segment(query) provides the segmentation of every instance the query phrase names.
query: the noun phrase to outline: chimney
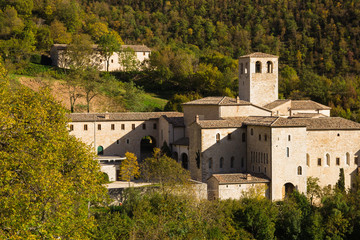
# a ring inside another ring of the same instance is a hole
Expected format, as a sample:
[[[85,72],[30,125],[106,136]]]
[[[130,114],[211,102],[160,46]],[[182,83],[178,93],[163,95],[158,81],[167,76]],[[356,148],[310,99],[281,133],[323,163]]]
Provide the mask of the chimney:
[[[236,98],[236,103],[240,103],[240,99],[238,95]]]
[[[252,180],[252,178],[251,174],[246,174],[246,180]]]
[[[199,115],[196,115],[195,118],[195,122],[198,123],[199,121]]]

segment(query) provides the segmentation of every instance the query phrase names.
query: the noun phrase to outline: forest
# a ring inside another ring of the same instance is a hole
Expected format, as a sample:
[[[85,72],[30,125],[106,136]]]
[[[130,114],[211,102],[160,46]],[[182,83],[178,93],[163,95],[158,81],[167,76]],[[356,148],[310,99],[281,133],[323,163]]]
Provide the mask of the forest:
[[[211,0],[144,0],[140,1],[122,0],[0,0],[0,52],[10,72],[26,73],[23,69],[34,63],[39,62],[40,55],[48,54],[51,46],[56,43],[72,44],[78,36],[84,36],[94,43],[100,43],[103,36],[112,35],[126,44],[145,44],[153,49],[149,66],[143,71],[129,71],[116,74],[117,79],[124,82],[132,81],[138,86],[142,86],[146,91],[159,92],[171,101],[166,110],[171,110],[176,102],[209,95],[237,96],[237,57],[248,53],[258,51],[274,54],[280,56],[280,78],[279,82],[280,98],[303,99],[308,98],[333,107],[332,115],[360,121],[360,102],[359,98],[360,82],[358,75],[360,71],[360,49],[358,44],[360,36],[360,1],[348,0],[341,1],[325,0],[302,1],[298,0],[248,0],[244,1],[226,0],[215,1]]]

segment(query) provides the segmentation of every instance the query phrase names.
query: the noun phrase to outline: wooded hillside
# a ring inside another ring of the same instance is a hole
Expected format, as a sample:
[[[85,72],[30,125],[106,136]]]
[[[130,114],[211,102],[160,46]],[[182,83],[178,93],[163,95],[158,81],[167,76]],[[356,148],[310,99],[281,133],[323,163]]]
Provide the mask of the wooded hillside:
[[[123,80],[131,80],[148,88],[164,91],[175,90],[181,93],[195,92],[203,95],[226,95],[233,96],[237,94],[237,57],[255,51],[266,52],[280,56],[280,91],[283,98],[309,98],[334,107],[333,114],[360,121],[359,112],[360,80],[357,76],[360,72],[360,23],[360,2],[347,0],[343,1],[321,0],[305,1],[295,0],[283,1],[263,0],[265,1],[205,0],[97,0],[0,0],[0,52],[4,59],[15,68],[31,57],[36,58],[33,53],[47,53],[53,43],[71,43],[75,35],[88,35],[95,44],[103,35],[110,34],[122,39],[125,44],[145,44],[155,50],[152,54],[150,68],[141,73],[120,74]]]

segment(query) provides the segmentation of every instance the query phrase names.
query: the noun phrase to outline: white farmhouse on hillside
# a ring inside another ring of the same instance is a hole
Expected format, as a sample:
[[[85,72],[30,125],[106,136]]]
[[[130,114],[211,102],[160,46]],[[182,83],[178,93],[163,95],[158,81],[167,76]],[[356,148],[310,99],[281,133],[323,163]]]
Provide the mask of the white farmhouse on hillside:
[[[129,64],[139,70],[141,66],[145,61],[149,59],[151,53],[151,49],[144,45],[121,45],[121,51],[113,53],[109,60],[109,71],[120,71],[127,70],[125,65]],[[69,64],[70,60],[67,54],[68,46],[67,44],[54,44],[51,49],[50,52],[52,63],[52,65],[62,68],[69,68]],[[101,55],[97,45],[93,45],[93,49],[94,53],[90,60],[93,62],[89,63],[97,66],[100,71],[106,71],[107,67],[106,65],[107,63],[105,58]]]

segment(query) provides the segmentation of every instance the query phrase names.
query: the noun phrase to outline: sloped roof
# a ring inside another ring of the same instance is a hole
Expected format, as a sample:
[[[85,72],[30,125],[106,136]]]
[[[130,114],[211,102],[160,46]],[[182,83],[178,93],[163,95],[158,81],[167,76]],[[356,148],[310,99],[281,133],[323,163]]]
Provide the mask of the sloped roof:
[[[68,117],[74,122],[82,122],[105,121],[139,121],[143,120],[156,119],[160,118],[160,116],[173,117],[183,117],[183,113],[175,112],[123,112],[119,113],[74,113],[68,114]]]
[[[233,184],[252,183],[267,183],[271,181],[266,177],[266,175],[258,173],[234,173],[232,174],[214,174],[209,178],[214,177],[219,183],[220,184]]]
[[[235,117],[231,118],[227,118],[220,120],[199,120],[197,124],[203,129],[222,128],[235,128],[242,127],[244,122],[247,118],[248,117]]]
[[[184,137],[182,138],[181,138],[177,140],[172,144],[175,145],[189,146],[189,138],[185,137]]]
[[[243,100],[239,100],[238,104],[236,100],[237,99],[224,96],[226,97],[207,97],[199,99],[184,103],[184,105],[217,105],[221,106],[232,105],[252,105],[251,103]]]
[[[294,110],[310,110],[314,109],[319,110],[327,110],[331,109],[330,107],[323,105],[319,103],[315,102],[311,100],[292,100],[291,103],[291,109]]]
[[[273,109],[287,102],[292,101],[289,99],[280,99],[276,100],[270,103],[265,105],[266,106],[262,106],[268,109]]]
[[[329,117],[325,115],[320,113],[296,113],[296,114],[291,116],[291,118],[314,118],[327,117]]]
[[[254,58],[278,58],[278,56],[265,53],[259,52],[255,52],[247,55],[241,56],[238,58],[251,58],[249,57]]]

